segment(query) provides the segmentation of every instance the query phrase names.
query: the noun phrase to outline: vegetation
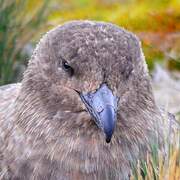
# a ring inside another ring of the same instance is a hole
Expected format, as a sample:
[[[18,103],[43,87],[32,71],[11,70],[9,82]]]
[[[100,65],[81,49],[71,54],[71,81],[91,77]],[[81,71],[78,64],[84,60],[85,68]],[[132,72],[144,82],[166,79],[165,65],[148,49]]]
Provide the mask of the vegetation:
[[[36,41],[38,41],[42,33],[46,32],[50,28],[68,20],[79,19],[89,19],[113,22],[114,23],[124,27],[129,30],[135,32],[141,39],[147,62],[150,68],[152,69],[155,62],[159,62],[168,68],[180,70],[180,10],[180,0],[156,0],[152,1],[146,0],[67,0],[46,0],[42,1],[32,0],[0,0],[0,85],[6,84],[18,81],[22,74],[24,68],[31,53],[28,48],[32,48]],[[144,179],[157,179],[161,180],[166,179],[180,179],[180,145],[174,144],[169,147],[169,154],[168,161],[165,162],[155,146],[151,155],[148,155],[146,163],[139,160],[138,167],[135,167],[131,180]],[[179,133],[177,133],[177,137],[179,138]]]
[[[167,180],[179,180],[180,178],[180,131],[178,130],[177,130],[174,135],[173,140],[171,139],[173,143],[171,144],[170,145],[169,140],[166,141],[167,151],[167,155],[165,156],[160,152],[158,151],[158,147],[155,143],[151,148],[152,153],[147,155],[147,157],[146,161],[140,160],[138,161],[138,165],[133,167],[133,173],[130,179],[133,180]]]
[[[37,1],[11,0],[0,0],[0,84],[5,84],[10,83],[16,81],[18,76],[22,69],[22,65],[26,63],[26,58],[28,58],[23,55],[22,51],[24,47],[37,33],[37,32],[41,30],[42,26],[46,20],[47,12],[47,8],[48,0],[42,2]]]

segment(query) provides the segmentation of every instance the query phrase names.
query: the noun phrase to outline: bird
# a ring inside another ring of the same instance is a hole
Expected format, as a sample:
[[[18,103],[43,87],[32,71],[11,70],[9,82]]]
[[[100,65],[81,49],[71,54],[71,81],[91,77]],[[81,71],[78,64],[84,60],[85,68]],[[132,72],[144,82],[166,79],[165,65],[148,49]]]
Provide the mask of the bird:
[[[30,59],[21,83],[5,85],[0,87],[0,179],[25,180],[66,180],[85,179],[89,180],[94,179],[129,179],[131,172],[131,164],[140,158],[144,158],[147,153],[151,151],[150,145],[156,143],[162,146],[165,128],[162,124],[162,114],[155,101],[152,89],[151,80],[145,60],[140,41],[136,35],[112,23],[95,21],[81,20],[74,20],[55,27],[44,35],[37,45]]]

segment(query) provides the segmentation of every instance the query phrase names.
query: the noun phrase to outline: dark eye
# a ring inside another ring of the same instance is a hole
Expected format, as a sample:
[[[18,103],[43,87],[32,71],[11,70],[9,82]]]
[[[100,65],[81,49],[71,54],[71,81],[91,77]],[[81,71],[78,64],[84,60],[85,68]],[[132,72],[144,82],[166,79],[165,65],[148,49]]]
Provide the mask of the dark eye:
[[[74,72],[74,69],[66,62],[68,61],[62,61],[62,66],[64,70],[65,71],[71,76],[73,76]]]

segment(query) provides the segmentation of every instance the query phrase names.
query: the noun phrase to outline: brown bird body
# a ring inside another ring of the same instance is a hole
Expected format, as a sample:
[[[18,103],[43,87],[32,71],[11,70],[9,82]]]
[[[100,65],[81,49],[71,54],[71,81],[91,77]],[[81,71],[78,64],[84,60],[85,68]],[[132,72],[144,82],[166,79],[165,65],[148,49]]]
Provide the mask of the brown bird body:
[[[136,36],[129,32],[114,25],[107,23],[87,21],[73,21],[52,30],[43,37],[34,52],[28,66],[21,84],[7,85],[0,88],[0,179],[24,179],[51,180],[90,179],[128,179],[130,173],[130,164],[146,154],[150,149],[150,144],[155,143],[161,144],[163,140],[163,131],[161,124],[162,120],[160,112],[155,103],[150,80],[140,43]],[[120,98],[117,107],[117,122],[110,143],[106,143],[102,130],[97,126],[92,117],[87,111],[77,92],[93,92],[98,89],[104,81],[112,91],[114,95]]]

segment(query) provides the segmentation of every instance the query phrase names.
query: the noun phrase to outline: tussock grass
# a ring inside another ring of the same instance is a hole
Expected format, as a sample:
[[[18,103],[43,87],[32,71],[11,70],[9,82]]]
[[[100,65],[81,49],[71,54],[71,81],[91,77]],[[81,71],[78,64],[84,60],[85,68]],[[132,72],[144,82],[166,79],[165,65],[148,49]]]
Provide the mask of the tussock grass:
[[[133,180],[174,180],[179,180],[180,178],[180,153],[178,148],[174,148],[170,154],[168,159],[166,160],[165,161],[163,156],[159,154],[156,160],[158,162],[157,165],[154,161],[154,159],[153,155],[148,155],[147,157],[147,161],[138,161],[137,167],[136,168],[133,173],[133,174],[130,179]]]
[[[170,142],[166,140],[166,146],[168,147],[167,154],[165,155],[161,152],[158,150],[158,146],[154,145],[153,147],[152,145],[152,153],[147,155],[146,161],[140,160],[138,161],[137,166],[133,168],[133,172],[131,178],[129,179],[134,180],[179,180],[180,178],[180,133],[178,128],[175,133],[171,142],[174,142],[170,144]]]
[[[24,47],[37,33],[37,31],[40,31],[44,26],[48,12],[47,8],[48,0],[43,1],[39,1],[39,3],[35,2],[35,0],[29,1],[31,0],[0,0],[0,85],[14,82],[17,75],[16,74],[19,69],[20,65],[26,62],[21,52]]]

